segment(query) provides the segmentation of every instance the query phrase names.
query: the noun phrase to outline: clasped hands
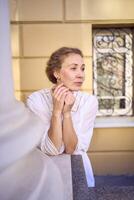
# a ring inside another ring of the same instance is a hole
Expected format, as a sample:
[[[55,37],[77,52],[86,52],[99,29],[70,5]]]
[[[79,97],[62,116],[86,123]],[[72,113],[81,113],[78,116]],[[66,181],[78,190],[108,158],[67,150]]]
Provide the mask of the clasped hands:
[[[66,116],[70,115],[71,109],[75,101],[75,98],[72,92],[67,87],[63,85],[63,83],[53,88],[53,94],[52,92],[53,100],[53,114],[58,115],[64,114],[62,115]]]

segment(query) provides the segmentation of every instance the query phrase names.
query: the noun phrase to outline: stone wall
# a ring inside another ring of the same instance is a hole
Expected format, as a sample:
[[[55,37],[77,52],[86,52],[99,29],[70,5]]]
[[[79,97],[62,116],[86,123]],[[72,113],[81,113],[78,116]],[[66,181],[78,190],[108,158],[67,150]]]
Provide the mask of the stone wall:
[[[106,0],[37,0],[10,0],[11,10],[11,22],[12,44],[13,63],[14,81],[15,94],[17,99],[24,101],[29,94],[34,91],[46,87],[50,87],[51,85],[46,76],[45,73],[46,62],[51,53],[58,48],[62,46],[71,46],[80,48],[83,52],[86,65],[86,79],[82,89],[90,93],[93,93],[92,81],[93,83],[92,64],[92,27],[106,24],[119,26],[120,24],[129,25],[134,23],[134,11],[133,13],[134,4],[134,0],[112,0],[114,1]],[[96,128],[94,131],[94,136],[89,151],[93,165],[96,174],[111,174],[134,173],[134,128],[118,128],[114,127],[112,128]]]

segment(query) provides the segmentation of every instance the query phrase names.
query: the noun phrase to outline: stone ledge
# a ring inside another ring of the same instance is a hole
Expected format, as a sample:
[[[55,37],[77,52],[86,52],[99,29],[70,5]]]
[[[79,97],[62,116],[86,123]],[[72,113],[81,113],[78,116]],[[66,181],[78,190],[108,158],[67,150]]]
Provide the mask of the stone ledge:
[[[54,156],[50,156],[50,157],[53,161],[59,170],[61,175],[62,180],[64,189],[64,200],[73,200],[72,182],[72,178],[71,165],[71,156],[67,154],[60,154],[62,155]],[[54,181],[56,181],[55,179]]]
[[[89,200],[88,189],[85,173],[85,172],[82,159],[81,155],[72,155],[71,158],[72,174],[73,190],[73,200]]]

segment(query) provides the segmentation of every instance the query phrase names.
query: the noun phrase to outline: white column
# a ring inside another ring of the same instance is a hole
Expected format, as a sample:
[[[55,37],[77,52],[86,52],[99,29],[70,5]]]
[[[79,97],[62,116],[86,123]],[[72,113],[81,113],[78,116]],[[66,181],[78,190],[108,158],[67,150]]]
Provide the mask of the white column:
[[[40,151],[35,148],[40,141],[41,138],[44,131],[43,123],[39,119],[38,117],[33,114],[25,107],[23,103],[15,100],[13,92],[13,84],[11,68],[11,55],[10,40],[9,19],[8,4],[8,0],[0,0],[0,199],[5,200],[12,200],[16,199],[23,200],[54,200],[64,200],[63,188],[63,184],[60,171],[51,159]]]
[[[0,0],[0,108],[9,104],[7,103],[12,101],[14,97],[13,92],[13,84],[11,68],[11,50],[10,37],[10,33],[9,16],[8,7],[7,5],[8,1]]]
[[[28,111],[25,107],[23,103],[15,100],[14,95],[13,85],[11,59],[11,53],[10,30],[9,16],[8,5],[8,0],[0,0],[0,131],[0,159],[1,157],[0,166],[0,170],[8,166],[26,154],[30,152],[33,148],[37,146],[43,133],[43,125],[39,119]]]

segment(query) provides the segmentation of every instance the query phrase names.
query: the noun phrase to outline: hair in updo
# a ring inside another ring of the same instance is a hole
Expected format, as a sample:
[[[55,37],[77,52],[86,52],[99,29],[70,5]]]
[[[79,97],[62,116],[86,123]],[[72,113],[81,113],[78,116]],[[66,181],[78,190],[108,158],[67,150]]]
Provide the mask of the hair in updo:
[[[61,48],[60,48],[53,53],[52,54],[49,59],[47,63],[46,72],[48,78],[51,82],[55,84],[56,82],[57,84],[57,80],[55,76],[54,77],[54,72],[59,69],[60,69],[63,62],[66,57],[70,54],[77,54],[81,56],[82,58],[83,56],[82,51],[80,49],[76,48],[67,47],[63,47]]]

